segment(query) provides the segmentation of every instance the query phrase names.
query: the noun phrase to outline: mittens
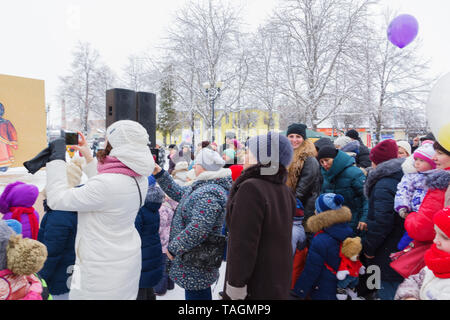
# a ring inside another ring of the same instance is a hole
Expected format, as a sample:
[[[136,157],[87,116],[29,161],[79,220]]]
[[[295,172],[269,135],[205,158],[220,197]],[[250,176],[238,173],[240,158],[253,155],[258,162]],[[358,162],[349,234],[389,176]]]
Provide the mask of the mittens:
[[[49,146],[50,150],[50,156],[48,160],[49,162],[55,160],[61,160],[65,161],[66,155],[66,146],[65,139],[61,138],[59,138],[55,140],[51,142],[50,142]]]

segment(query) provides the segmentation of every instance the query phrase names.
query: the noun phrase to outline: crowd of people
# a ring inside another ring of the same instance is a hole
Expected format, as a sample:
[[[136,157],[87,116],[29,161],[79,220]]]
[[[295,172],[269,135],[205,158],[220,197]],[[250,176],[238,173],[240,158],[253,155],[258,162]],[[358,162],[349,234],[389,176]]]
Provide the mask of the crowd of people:
[[[44,204],[45,214],[41,215],[33,207],[38,194],[38,187],[18,181],[7,186],[0,197],[0,273],[7,270],[0,282],[0,299],[125,299],[154,300],[177,285],[185,290],[185,300],[212,300],[211,285],[218,281],[220,264],[226,262],[224,287],[220,294],[221,299],[283,300],[402,299],[450,299],[450,146],[443,137],[450,133],[442,131],[437,138],[431,135],[409,141],[383,140],[370,149],[364,144],[356,129],[334,139],[324,138],[314,141],[307,137],[306,124],[296,123],[289,125],[285,135],[275,132],[250,137],[244,142],[238,141],[233,133],[228,133],[223,144],[205,140],[194,147],[188,144],[170,145],[167,154],[158,140],[158,156],[151,155],[147,131],[136,121],[120,120],[107,127],[104,148],[93,155],[82,133],[78,145],[72,146],[81,156],[66,161],[66,146],[63,139],[52,140],[46,150],[49,156],[45,163],[47,179]],[[31,268],[14,268],[16,261],[28,261],[30,255],[40,256]],[[14,251],[17,241],[26,241],[21,252]],[[405,267],[404,259],[415,259],[414,268]]]

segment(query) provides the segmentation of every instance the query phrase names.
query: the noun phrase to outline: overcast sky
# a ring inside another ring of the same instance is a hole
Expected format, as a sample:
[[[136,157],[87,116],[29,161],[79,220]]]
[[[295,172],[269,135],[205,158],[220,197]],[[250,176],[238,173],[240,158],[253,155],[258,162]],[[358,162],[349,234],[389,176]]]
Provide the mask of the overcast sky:
[[[1,42],[0,61],[0,74],[14,75],[45,80],[47,103],[56,104],[54,97],[58,83],[58,77],[66,74],[71,62],[73,49],[78,41],[89,42],[98,50],[104,62],[120,75],[129,55],[151,50],[159,44],[160,38],[171,22],[175,12],[185,4],[186,0],[19,0],[1,0],[0,5],[0,38]],[[383,4],[398,10],[399,14],[407,13],[416,17],[419,23],[419,36],[423,42],[423,55],[431,59],[432,73],[450,73],[450,42],[448,38],[450,31],[450,0],[382,0]],[[272,11],[278,0],[232,0],[237,4],[243,4],[243,16],[252,30]]]

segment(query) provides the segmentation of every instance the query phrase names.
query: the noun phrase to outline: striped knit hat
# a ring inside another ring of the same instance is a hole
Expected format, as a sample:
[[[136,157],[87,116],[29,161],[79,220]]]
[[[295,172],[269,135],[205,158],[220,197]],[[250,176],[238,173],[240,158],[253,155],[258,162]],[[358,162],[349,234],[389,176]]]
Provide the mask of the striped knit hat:
[[[324,193],[326,194],[322,194],[316,199],[315,206],[316,210],[316,214],[326,211],[332,210],[336,210],[341,208],[344,202],[344,198],[343,196],[339,194],[329,193]]]

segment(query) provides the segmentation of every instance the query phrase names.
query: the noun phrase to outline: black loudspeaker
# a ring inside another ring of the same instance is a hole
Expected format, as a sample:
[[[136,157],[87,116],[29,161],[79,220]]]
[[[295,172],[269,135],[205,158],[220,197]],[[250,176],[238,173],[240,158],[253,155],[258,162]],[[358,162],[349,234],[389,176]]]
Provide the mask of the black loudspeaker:
[[[136,92],[136,102],[137,120],[147,131],[149,135],[149,139],[152,147],[154,148],[156,145],[156,95],[152,93],[146,92]]]
[[[117,88],[106,90],[106,128],[116,121],[121,120],[132,120],[137,121],[136,96],[136,92],[131,90]]]

